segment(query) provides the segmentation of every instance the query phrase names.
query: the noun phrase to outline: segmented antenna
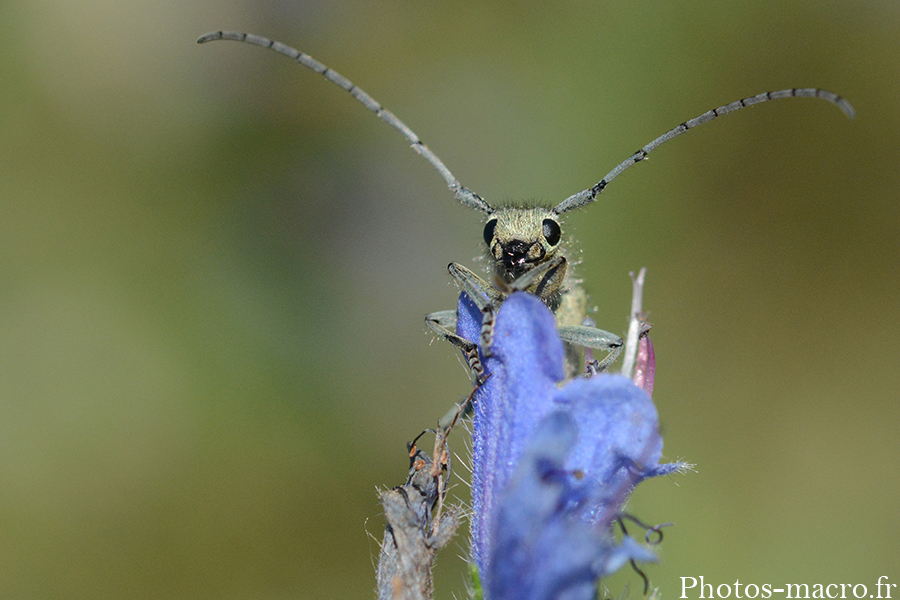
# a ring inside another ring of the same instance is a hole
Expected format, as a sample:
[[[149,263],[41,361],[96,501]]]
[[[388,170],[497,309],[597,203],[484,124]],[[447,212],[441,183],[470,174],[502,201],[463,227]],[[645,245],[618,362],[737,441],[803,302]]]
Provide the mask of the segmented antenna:
[[[410,143],[414,151],[425,158],[440,174],[456,197],[463,205],[490,214],[494,212],[493,208],[478,195],[462,185],[442,162],[421,140],[409,127],[365,92],[339,73],[321,63],[310,56],[284,44],[258,35],[226,31],[206,33],[196,41],[201,44],[212,41],[225,40],[244,42],[273,50],[322,75],[329,81],[349,92],[351,96],[377,115],[383,121],[401,133]]]
[[[818,88],[797,88],[763,93],[736,101],[709,111],[691,120],[684,122],[655,139],[615,167],[595,185],[569,197],[552,209],[557,215],[582,207],[594,201],[610,182],[625,170],[646,158],[648,154],[662,144],[682,134],[691,129],[718,117],[750,106],[782,98],[799,97],[821,98],[836,105],[850,118],[854,118],[856,114],[855,110],[847,100],[837,94]]]

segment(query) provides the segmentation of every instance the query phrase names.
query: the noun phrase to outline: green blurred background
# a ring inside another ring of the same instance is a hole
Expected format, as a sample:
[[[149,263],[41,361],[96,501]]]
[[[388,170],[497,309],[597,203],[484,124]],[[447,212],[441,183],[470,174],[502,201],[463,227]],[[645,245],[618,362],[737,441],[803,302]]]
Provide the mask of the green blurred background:
[[[743,96],[786,87],[820,86],[847,96],[860,112],[853,122],[823,100],[784,100],[728,116],[667,144],[608,188],[599,202],[565,222],[583,252],[579,269],[603,327],[624,333],[630,297],[629,271],[649,267],[647,294],[658,360],[656,395],[669,457],[695,462],[699,472],[640,486],[629,508],[648,522],[674,521],[650,576],[668,599],[681,595],[679,576],[704,576],[711,583],[873,583],[881,574],[900,584],[900,445],[898,441],[900,209],[900,4],[896,0],[541,2],[497,3],[3,0],[0,8],[0,317],[0,598],[370,598],[374,587],[373,564],[383,524],[375,492],[405,479],[405,443],[469,391],[468,380],[452,348],[425,332],[424,313],[453,306],[456,293],[444,268],[451,259],[468,264],[480,251],[482,218],[457,204],[438,175],[391,130],[334,86],[271,52],[227,41],[198,47],[196,36],[217,28],[251,31],[297,46],[348,76],[408,123],[466,184],[492,202],[514,199],[555,202],[592,184],[628,154],[679,122]],[[437,598],[464,593],[463,536],[439,558]],[[612,585],[641,585],[634,573],[622,573]]]

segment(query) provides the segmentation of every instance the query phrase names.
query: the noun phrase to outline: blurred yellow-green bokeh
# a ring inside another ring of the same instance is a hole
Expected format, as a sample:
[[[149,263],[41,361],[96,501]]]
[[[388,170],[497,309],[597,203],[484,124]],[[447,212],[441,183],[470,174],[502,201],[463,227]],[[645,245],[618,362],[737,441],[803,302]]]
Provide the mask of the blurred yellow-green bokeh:
[[[681,576],[717,583],[865,583],[871,590],[881,574],[900,584],[900,350],[900,108],[900,4],[896,0],[540,2],[501,3],[4,0],[0,5],[0,455],[0,599],[373,598],[373,563],[383,525],[375,489],[402,483],[407,467],[404,444],[470,391],[456,353],[425,332],[424,314],[453,306],[456,294],[444,267],[452,260],[469,264],[480,251],[482,217],[457,204],[438,175],[393,131],[337,88],[270,51],[228,42],[197,46],[196,36],[217,28],[252,31],[299,47],[352,79],[409,124],[465,184],[492,202],[519,199],[553,203],[594,183],[618,162],[667,129],[714,106],[766,90],[822,86],[850,98],[860,115],[852,122],[823,100],[785,100],[742,111],[676,139],[615,181],[596,204],[567,218],[564,230],[578,241],[579,268],[601,327],[624,333],[630,297],[629,271],[649,267],[647,293],[658,360],[656,395],[669,458],[695,462],[699,473],[651,482],[638,488],[629,510],[649,522],[675,521],[649,574],[665,598],[679,598]],[[437,598],[464,595],[464,536],[438,559]],[[612,582],[639,594],[640,579],[628,571]]]

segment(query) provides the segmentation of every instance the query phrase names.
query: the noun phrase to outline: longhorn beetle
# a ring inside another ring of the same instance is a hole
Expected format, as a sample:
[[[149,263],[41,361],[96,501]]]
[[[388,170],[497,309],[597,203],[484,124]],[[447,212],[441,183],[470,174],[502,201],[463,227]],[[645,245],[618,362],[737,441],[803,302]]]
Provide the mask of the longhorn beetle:
[[[741,99],[709,111],[682,123],[647,144],[619,164],[596,184],[567,198],[552,208],[538,207],[492,206],[477,194],[462,185],[442,162],[409,127],[348,79],[306,54],[276,41],[252,34],[221,31],[200,36],[198,43],[220,40],[240,41],[271,49],[322,75],[329,81],[336,84],[406,138],[414,151],[424,157],[441,175],[456,198],[465,206],[485,213],[487,217],[484,234],[488,257],[492,262],[493,283],[489,283],[467,268],[457,263],[449,263],[449,273],[486,316],[481,341],[490,341],[491,314],[512,291],[525,291],[536,295],[555,313],[558,331],[567,348],[567,374],[572,377],[580,371],[580,346],[601,350],[609,353],[593,367],[593,371],[605,369],[615,361],[622,349],[622,339],[613,333],[583,325],[586,313],[586,294],[569,275],[560,224],[563,214],[592,203],[609,183],[625,170],[646,158],[648,154],[662,144],[705,122],[752,105],[783,98],[796,97],[820,98],[836,105],[851,119],[856,115],[850,102],[835,93],[816,88],[798,88],[769,92]],[[437,334],[461,349],[472,372],[481,381],[483,374],[476,344],[456,334],[457,311],[448,310],[427,314],[426,324]],[[482,343],[482,352],[489,352],[489,343]]]

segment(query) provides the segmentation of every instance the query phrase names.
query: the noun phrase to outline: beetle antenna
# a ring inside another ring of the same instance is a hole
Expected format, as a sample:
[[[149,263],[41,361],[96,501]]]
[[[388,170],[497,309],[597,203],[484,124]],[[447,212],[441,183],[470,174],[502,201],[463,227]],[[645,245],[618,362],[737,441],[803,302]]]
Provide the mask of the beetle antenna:
[[[462,185],[442,162],[421,140],[409,127],[365,92],[342,75],[306,54],[279,42],[258,35],[226,31],[218,31],[205,34],[196,41],[201,44],[212,41],[225,40],[244,42],[273,50],[322,75],[329,81],[339,86],[367,108],[373,112],[383,121],[401,133],[410,143],[414,151],[425,158],[441,175],[456,198],[465,206],[490,214],[494,212],[493,208],[478,195]]]
[[[594,201],[610,182],[625,170],[646,158],[648,154],[662,144],[682,134],[691,129],[718,117],[750,106],[778,99],[791,97],[820,98],[838,106],[849,118],[854,118],[856,113],[851,104],[841,96],[825,90],[816,88],[798,88],[763,93],[736,101],[709,111],[691,120],[684,122],[655,139],[615,167],[595,185],[569,197],[553,208],[553,212],[558,215],[586,205]]]

